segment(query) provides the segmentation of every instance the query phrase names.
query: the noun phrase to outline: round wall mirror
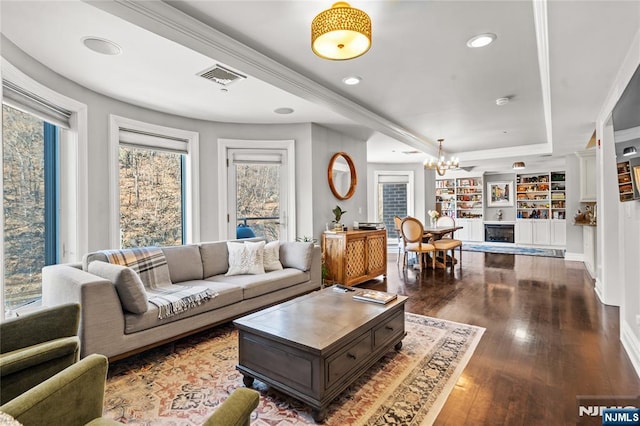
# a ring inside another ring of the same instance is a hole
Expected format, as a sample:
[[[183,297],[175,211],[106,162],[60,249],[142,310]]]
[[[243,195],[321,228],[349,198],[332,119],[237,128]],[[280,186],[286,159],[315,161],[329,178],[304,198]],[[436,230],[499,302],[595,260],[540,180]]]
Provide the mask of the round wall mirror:
[[[357,177],[354,164],[350,156],[343,152],[337,152],[332,157],[329,163],[328,172],[328,179],[330,188],[335,197],[341,200],[345,200],[351,198],[354,193],[357,182]]]

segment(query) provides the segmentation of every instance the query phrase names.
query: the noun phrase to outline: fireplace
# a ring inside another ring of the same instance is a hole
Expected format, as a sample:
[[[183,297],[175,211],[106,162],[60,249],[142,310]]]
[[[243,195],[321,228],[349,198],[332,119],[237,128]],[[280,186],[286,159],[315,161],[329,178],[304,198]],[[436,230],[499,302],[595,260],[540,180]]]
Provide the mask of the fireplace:
[[[485,242],[495,242],[514,243],[514,224],[485,224]]]

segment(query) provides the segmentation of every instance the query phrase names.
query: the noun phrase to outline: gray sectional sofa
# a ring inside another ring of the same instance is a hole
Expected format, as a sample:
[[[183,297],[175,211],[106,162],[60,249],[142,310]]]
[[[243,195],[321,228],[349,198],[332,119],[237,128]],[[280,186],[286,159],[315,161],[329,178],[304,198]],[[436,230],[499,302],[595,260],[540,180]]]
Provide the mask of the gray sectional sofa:
[[[123,307],[123,294],[113,280],[88,272],[91,262],[108,260],[103,252],[86,254],[82,263],[53,265],[43,268],[43,305],[52,306],[73,302],[81,303],[80,331],[81,358],[93,353],[103,354],[113,360],[126,357],[152,347],[233,319],[246,314],[320,288],[321,284],[321,250],[310,243],[296,242],[281,242],[279,249],[280,261],[284,269],[256,275],[242,275],[226,276],[229,254],[226,241],[220,241],[161,248],[168,264],[172,284],[191,286],[206,286],[216,293],[215,297],[175,316],[159,319],[157,307],[148,302],[144,313],[133,313]]]

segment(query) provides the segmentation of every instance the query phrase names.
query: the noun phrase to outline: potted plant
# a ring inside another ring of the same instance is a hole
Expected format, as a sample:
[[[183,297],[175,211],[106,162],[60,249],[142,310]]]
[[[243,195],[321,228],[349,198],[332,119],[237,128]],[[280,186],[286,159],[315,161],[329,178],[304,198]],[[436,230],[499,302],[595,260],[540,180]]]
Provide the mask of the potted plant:
[[[334,224],[334,230],[337,231],[341,231],[343,230],[343,226],[341,222],[341,217],[348,211],[342,210],[340,206],[336,205],[336,206],[332,211],[334,215],[334,220],[332,221]]]

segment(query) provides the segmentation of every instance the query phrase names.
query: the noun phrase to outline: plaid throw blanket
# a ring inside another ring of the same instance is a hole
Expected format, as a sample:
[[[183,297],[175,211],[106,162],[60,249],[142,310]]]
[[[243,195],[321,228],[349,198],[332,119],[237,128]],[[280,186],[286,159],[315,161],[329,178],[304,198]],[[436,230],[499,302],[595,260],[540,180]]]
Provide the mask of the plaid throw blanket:
[[[128,267],[135,271],[140,277],[148,294],[149,302],[158,307],[158,318],[162,319],[177,315],[206,301],[218,295],[206,287],[173,285],[170,279],[169,271],[165,256],[161,249],[156,247],[138,248],[103,251],[110,263]]]

